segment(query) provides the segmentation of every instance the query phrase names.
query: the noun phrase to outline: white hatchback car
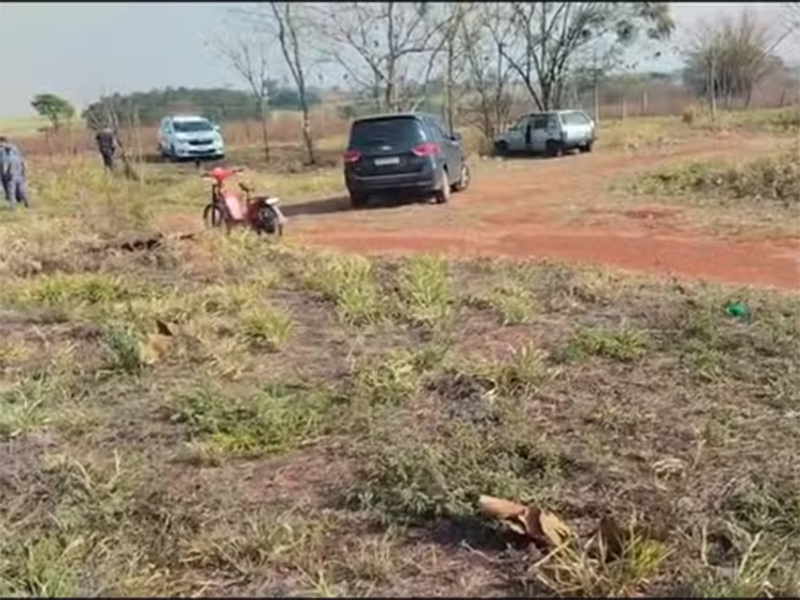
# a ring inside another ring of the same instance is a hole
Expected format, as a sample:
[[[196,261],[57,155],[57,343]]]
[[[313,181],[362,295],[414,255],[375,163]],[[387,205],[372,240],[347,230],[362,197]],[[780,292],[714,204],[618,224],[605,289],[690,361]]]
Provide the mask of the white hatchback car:
[[[159,127],[158,136],[159,150],[162,156],[173,160],[206,158],[219,159],[225,158],[225,145],[218,126],[212,123],[207,119],[200,116],[184,115],[186,116],[168,116],[162,119]]]
[[[549,156],[559,156],[566,151],[577,149],[581,152],[591,152],[596,137],[594,121],[582,110],[559,110],[550,112],[531,113],[524,115],[507,131],[497,136],[494,141],[495,151],[502,155],[512,153],[543,153]]]

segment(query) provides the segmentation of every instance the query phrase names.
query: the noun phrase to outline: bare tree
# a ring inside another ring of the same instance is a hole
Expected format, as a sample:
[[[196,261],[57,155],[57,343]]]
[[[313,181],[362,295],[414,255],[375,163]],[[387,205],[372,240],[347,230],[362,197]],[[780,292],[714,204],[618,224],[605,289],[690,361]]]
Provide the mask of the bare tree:
[[[319,10],[318,23],[321,32],[330,43],[330,58],[344,68],[348,77],[358,88],[369,93],[375,102],[377,109],[397,112],[414,104],[412,80],[424,89],[434,67],[434,60],[444,45],[444,38],[441,34],[445,21],[439,17],[442,11],[447,10],[446,4],[422,2],[402,3],[390,2],[342,2]]]
[[[800,30],[800,2],[783,2],[784,11],[788,20],[790,28],[795,31]]]
[[[591,63],[609,66],[621,57],[622,50],[637,40],[643,30],[649,39],[658,40],[668,37],[674,28],[674,23],[670,16],[667,2],[512,2],[507,4],[514,33],[514,43],[503,45],[503,55],[524,84],[536,105],[542,111],[560,106],[570,70]]]
[[[464,36],[460,35],[463,23],[468,14],[476,12],[477,3],[461,2],[447,3],[448,11],[442,31],[442,35],[444,43],[444,68],[445,110],[447,125],[452,133],[455,129],[455,116],[456,108],[466,91],[466,86],[459,85],[467,67],[467,51]]]
[[[270,96],[269,89],[267,41],[264,36],[257,32],[245,34],[241,30],[231,27],[228,35],[224,37],[218,36],[212,41],[217,52],[227,61],[229,65],[244,81],[248,87],[254,99],[256,116],[260,123],[262,136],[264,154],[266,162],[270,163],[270,151],[269,134],[267,122]]]
[[[698,93],[708,95],[712,108],[716,109],[716,100],[720,97],[727,109],[734,98],[743,98],[745,106],[749,106],[756,86],[776,65],[775,48],[789,35],[788,31],[781,33],[760,19],[752,11],[744,10],[737,17],[723,19],[712,24],[703,23],[695,30],[686,53],[686,64],[684,75],[685,82]]]
[[[307,92],[308,70],[309,64],[304,50],[309,48],[313,33],[310,22],[305,10],[305,4],[300,2],[269,2],[271,20],[276,30],[276,36],[279,42],[283,57],[296,86],[302,115],[302,133],[309,163],[313,165],[317,162],[312,135]]]
[[[481,5],[474,11],[467,14],[460,22],[459,35],[464,53],[466,65],[466,80],[465,85],[467,97],[464,112],[468,119],[481,131],[485,143],[490,144],[503,125],[508,121],[511,104],[509,89],[511,74],[511,68],[508,61],[504,60],[503,49],[511,40],[512,29],[501,4],[486,3]]]

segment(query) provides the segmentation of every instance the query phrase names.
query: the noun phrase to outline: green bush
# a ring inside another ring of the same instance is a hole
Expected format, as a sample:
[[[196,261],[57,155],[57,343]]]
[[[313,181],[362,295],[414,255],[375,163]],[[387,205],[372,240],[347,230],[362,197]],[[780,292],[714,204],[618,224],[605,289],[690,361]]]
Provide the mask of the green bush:
[[[692,163],[686,166],[648,174],[636,181],[632,186],[635,192],[651,195],[663,194],[670,195],[699,194],[720,199],[777,202],[788,205],[800,203],[800,163],[796,150],[758,159],[734,166],[711,165],[706,163]]]

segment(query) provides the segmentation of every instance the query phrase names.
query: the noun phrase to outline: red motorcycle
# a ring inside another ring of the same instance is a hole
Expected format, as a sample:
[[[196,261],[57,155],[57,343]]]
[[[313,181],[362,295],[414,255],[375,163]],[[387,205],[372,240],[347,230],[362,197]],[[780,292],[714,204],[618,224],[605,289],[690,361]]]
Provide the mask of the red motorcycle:
[[[240,181],[239,186],[244,194],[244,200],[226,189],[224,181],[236,174],[241,173],[244,169],[240,168],[228,169],[217,167],[201,176],[212,179],[211,194],[211,200],[205,207],[203,211],[203,219],[207,226],[214,228],[224,226],[228,232],[233,226],[245,226],[249,227],[259,234],[282,236],[283,230],[286,220],[278,206],[279,198],[268,196],[253,196],[253,189]]]

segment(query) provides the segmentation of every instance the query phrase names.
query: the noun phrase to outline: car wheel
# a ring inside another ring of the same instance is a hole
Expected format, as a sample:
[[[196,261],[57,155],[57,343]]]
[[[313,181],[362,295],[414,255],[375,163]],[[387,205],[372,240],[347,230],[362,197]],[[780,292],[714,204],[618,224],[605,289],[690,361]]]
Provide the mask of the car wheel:
[[[171,145],[170,148],[169,157],[171,161],[177,161],[178,159],[174,145]]]
[[[563,155],[563,145],[561,142],[554,140],[547,140],[545,149],[547,156],[554,157],[559,157]]]
[[[579,151],[582,153],[590,153],[592,150],[593,143],[591,142],[587,142],[587,143],[579,147]]]
[[[507,155],[509,151],[509,146],[505,141],[501,141],[495,144],[495,151],[498,155],[503,156]]]
[[[435,192],[434,198],[437,204],[443,204],[449,202],[451,192],[451,188],[447,172],[443,167],[441,175],[441,188]]]
[[[356,209],[362,208],[366,206],[368,202],[369,196],[365,194],[350,193],[352,207]]]
[[[462,163],[461,171],[459,180],[454,184],[452,186],[452,191],[457,192],[465,191],[469,186],[471,179],[470,171],[468,166],[466,163]]]

